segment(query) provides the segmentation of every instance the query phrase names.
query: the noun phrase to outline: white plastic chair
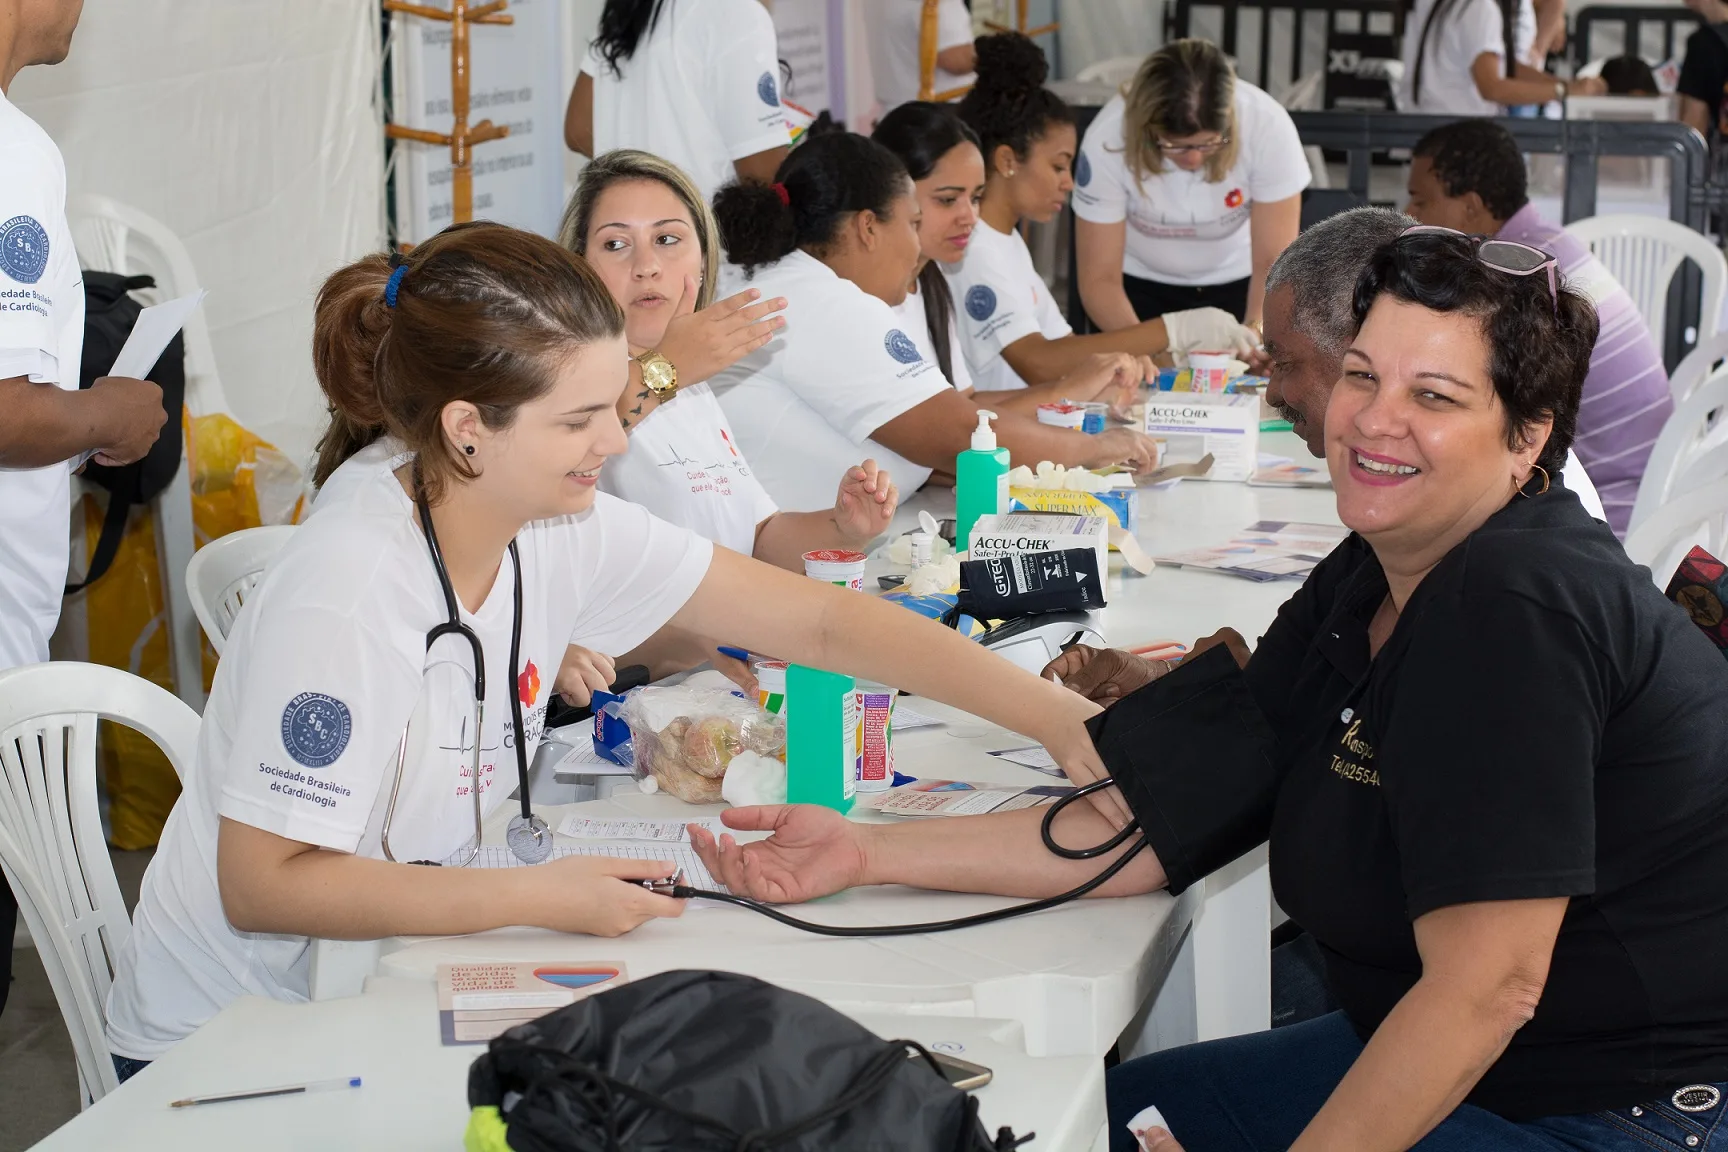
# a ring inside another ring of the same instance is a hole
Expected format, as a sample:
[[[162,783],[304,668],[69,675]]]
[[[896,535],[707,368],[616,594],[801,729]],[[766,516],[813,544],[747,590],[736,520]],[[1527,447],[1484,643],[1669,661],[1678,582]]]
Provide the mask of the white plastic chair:
[[[1698,341],[1697,345],[1681,362],[1670,376],[1671,394],[1676,407],[1683,403],[1704,380],[1717,371],[1724,361],[1728,361],[1728,331],[1723,331]]]
[[[1629,529],[1636,528],[1677,495],[1728,475],[1728,424],[1715,415],[1728,406],[1728,369],[1708,375],[1673,411],[1651,451],[1629,521]]]
[[[1664,588],[1688,550],[1698,544],[1717,557],[1728,555],[1728,479],[1719,479],[1709,484],[1678,495],[1666,503],[1628,533],[1624,545],[1627,555],[1635,562],[1649,567],[1657,587]]]
[[[1709,239],[1684,225],[1658,217],[1633,214],[1614,214],[1586,218],[1567,225],[1565,230],[1586,243],[1632,297],[1659,346],[1665,338],[1667,297],[1674,276],[1686,259],[1696,264],[1703,274],[1699,326],[1688,333],[1686,344],[1698,345],[1718,332],[1725,290],[1728,286],[1728,261]]]
[[[112,983],[114,962],[129,936],[130,924],[102,832],[96,786],[97,720],[108,719],[139,731],[161,747],[182,780],[193,764],[200,720],[196,713],[161,687],[113,667],[57,661],[0,671],[0,870],[12,888],[47,971],[76,1053],[83,1102],[86,1106],[116,1087],[116,1077],[104,1032],[106,998]]]
[[[210,542],[194,554],[185,571],[185,577],[194,610],[207,638],[219,656],[223,650],[227,635],[247,598],[262,576],[269,561],[294,533],[295,525],[255,527],[234,532]]]
[[[141,293],[153,303],[178,298],[201,286],[185,246],[167,226],[138,210],[103,196],[81,195],[69,199],[67,215],[82,267],[133,275],[146,274],[156,278],[157,289]],[[171,663],[178,696],[196,711],[203,706],[203,673],[197,621],[181,578],[195,548],[188,470],[184,456],[173,482],[152,501],[165,596]],[[193,417],[228,410],[219,379],[203,308],[194,312],[184,328],[186,404]]]

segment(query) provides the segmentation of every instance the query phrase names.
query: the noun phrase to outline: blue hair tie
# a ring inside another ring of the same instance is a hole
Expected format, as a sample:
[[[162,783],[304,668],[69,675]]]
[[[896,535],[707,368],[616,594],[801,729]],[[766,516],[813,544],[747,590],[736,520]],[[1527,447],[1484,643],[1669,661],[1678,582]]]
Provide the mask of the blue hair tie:
[[[384,299],[388,308],[395,309],[397,305],[399,288],[408,270],[406,263],[396,267],[391,273],[384,290]]]

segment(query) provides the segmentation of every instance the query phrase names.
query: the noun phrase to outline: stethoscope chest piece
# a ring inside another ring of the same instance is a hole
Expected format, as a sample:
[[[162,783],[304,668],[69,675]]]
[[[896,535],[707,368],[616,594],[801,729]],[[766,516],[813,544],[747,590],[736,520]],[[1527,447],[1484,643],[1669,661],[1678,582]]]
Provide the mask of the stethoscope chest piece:
[[[525,816],[519,813],[509,819],[506,831],[506,843],[517,859],[530,864],[542,862],[550,856],[554,845],[553,834],[543,819],[536,814]]]

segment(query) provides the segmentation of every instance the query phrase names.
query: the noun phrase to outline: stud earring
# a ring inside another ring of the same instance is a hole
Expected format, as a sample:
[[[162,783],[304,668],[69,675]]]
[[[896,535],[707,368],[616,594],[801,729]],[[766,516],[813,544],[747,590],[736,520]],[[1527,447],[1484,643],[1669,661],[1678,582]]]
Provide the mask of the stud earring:
[[[471,457],[475,454],[476,450],[475,446],[471,444],[464,445],[463,450],[465,454]]]

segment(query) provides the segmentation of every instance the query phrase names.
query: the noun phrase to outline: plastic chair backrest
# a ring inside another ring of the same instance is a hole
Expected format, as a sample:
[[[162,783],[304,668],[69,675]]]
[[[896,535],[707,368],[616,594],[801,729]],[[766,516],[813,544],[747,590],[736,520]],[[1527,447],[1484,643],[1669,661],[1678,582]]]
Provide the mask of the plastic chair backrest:
[[[1700,318],[1693,343],[1701,343],[1718,332],[1725,289],[1728,289],[1728,261],[1709,239],[1682,224],[1648,215],[1616,214],[1583,218],[1565,226],[1567,231],[1585,242],[1631,296],[1660,347],[1667,331],[1667,303],[1671,282],[1685,260],[1691,260],[1702,272]]]
[[[140,211],[101,195],[79,195],[69,199],[67,216],[82,266],[131,275],[148,274],[156,279],[157,289],[140,293],[155,303],[177,298],[202,287],[184,244],[167,226]],[[203,307],[194,311],[184,329],[187,408],[196,416],[229,410],[219,379]]]
[[[1677,494],[1728,475],[1728,422],[1715,415],[1728,406],[1728,366],[1706,377],[1673,411],[1652,449],[1634,504],[1628,527],[1635,528]]]
[[[1728,358],[1728,331],[1720,331],[1711,336],[1699,340],[1696,346],[1676,367],[1670,378],[1671,395],[1677,408],[1692,392]]]
[[[1630,530],[1625,541],[1625,551],[1632,560],[1649,568],[1657,586],[1663,589],[1692,545],[1701,545],[1714,556],[1728,554],[1728,479],[1719,479],[1675,496]]]
[[[182,780],[193,765],[200,718],[178,698],[153,683],[114,668],[74,662],[57,662],[0,670],[0,858],[46,967],[78,1056],[81,1084],[88,1104],[116,1086],[103,1030],[106,999],[112,983],[114,964],[130,933],[129,921],[102,832],[96,785],[96,721],[107,719],[137,730],[161,748]]]
[[[243,529],[213,540],[195,553],[186,569],[186,582],[195,613],[213,649],[220,655],[227,636],[245,601],[262,576],[270,560],[292,536],[296,526],[284,525]]]

